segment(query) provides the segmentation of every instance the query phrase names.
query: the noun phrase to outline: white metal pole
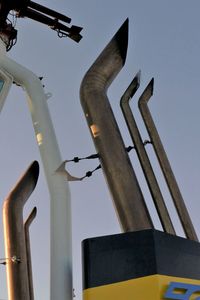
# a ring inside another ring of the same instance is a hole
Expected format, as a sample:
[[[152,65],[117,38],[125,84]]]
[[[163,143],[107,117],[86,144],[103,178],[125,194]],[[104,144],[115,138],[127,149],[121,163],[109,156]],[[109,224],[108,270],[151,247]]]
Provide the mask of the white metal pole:
[[[53,127],[47,104],[47,99],[41,82],[36,75],[26,68],[15,62],[6,55],[6,51],[4,43],[0,40],[0,68],[4,70],[14,78],[14,80],[24,88],[28,96],[28,103],[31,115],[36,137],[40,152],[48,185],[51,200],[50,209],[51,213],[50,226],[50,231],[51,245],[50,249],[51,255],[50,264],[51,272],[50,289],[51,287],[50,298],[52,300],[72,300],[72,273],[71,218],[70,193],[68,184],[63,176],[55,171],[61,164],[62,162]]]

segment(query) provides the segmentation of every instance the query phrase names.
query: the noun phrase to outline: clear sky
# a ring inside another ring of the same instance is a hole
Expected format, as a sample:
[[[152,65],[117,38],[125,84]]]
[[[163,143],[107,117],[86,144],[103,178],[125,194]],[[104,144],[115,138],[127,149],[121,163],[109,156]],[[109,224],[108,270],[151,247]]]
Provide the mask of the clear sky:
[[[199,216],[200,206],[200,163],[199,150],[200,146],[199,131],[200,99],[199,95],[200,75],[200,32],[200,20],[199,16],[200,4],[198,0],[189,1],[185,0],[166,1],[158,0],[84,0],[67,1],[63,0],[44,0],[39,2],[72,18],[72,24],[84,27],[83,38],[78,45],[70,39],[59,39],[55,33],[43,25],[27,19],[19,19],[17,23],[18,35],[18,42],[8,55],[40,76],[44,76],[45,91],[53,94],[48,103],[63,160],[78,156],[82,157],[95,153],[94,147],[79,100],[79,90],[81,81],[85,73],[127,17],[129,18],[129,43],[126,64],[110,88],[108,94],[113,110],[127,146],[132,144],[119,105],[119,99],[136,73],[141,70],[141,86],[132,104],[133,109],[144,139],[148,137],[137,108],[136,101],[151,78],[155,78],[154,94],[150,103],[150,108],[195,227],[199,236],[200,220]],[[35,296],[36,300],[49,299],[49,197],[40,157],[24,92],[21,88],[13,85],[0,116],[0,138],[1,142],[0,169],[0,198],[2,202],[21,174],[34,159],[38,160],[41,168],[38,184],[25,209],[25,218],[34,205],[38,207],[38,215],[31,227],[31,238]],[[92,177],[81,182],[70,183],[72,202],[74,281],[76,299],[81,299],[81,242],[84,238],[119,233],[120,229],[115,213],[110,195],[101,170],[98,170]],[[182,236],[183,234],[152,149],[148,145],[148,151],[152,160],[168,207],[178,234]],[[161,229],[158,219],[135,153],[131,151],[130,155],[156,228]],[[69,172],[80,177],[97,166],[99,162],[95,161],[83,161],[78,164],[67,164]],[[0,299],[7,299],[5,276],[5,267],[0,265]],[[0,258],[4,257],[2,218],[0,225]]]

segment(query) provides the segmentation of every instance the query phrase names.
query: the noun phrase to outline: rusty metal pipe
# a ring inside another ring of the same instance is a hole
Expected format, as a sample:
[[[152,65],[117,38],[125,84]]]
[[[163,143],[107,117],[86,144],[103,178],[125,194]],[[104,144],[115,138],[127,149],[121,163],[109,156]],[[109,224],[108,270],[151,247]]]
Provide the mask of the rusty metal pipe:
[[[31,224],[35,218],[37,214],[37,209],[38,208],[34,207],[24,224],[24,228],[25,238],[26,248],[27,264],[28,274],[29,288],[30,300],[34,300],[34,296],[33,281],[32,270],[31,253],[30,240],[30,236],[29,229]]]
[[[120,105],[131,137],[142,168],[145,177],[156,208],[162,225],[165,232],[175,234],[175,231],[171,220],[166,206],[155,175],[148,156],[145,149],[141,136],[134,117],[130,107],[129,102],[139,87],[140,83],[140,71],[135,77],[121,98]]]
[[[125,63],[128,40],[128,19],[127,19],[87,72],[82,81],[80,92],[81,103],[88,123],[96,149],[100,156],[102,168],[112,195],[121,226],[124,231],[130,231],[146,229],[153,227],[152,222],[143,197],[140,187],[128,156],[117,124],[106,93],[108,88]]]
[[[33,191],[36,185],[39,173],[39,166],[37,161],[34,161],[27,170],[21,178],[5,200],[3,206],[3,219],[4,231],[5,247],[6,257],[9,258],[6,266],[7,274],[8,296],[8,300],[30,300],[29,289],[26,248],[23,219],[23,208],[26,202]]]
[[[171,195],[179,217],[185,233],[188,239],[198,241],[198,237],[197,236],[191,220],[180,191],[175,177],[171,168],[170,164],[163,146],[158,133],[147,104],[149,100],[153,93],[154,78],[152,79],[142,95],[139,100],[139,108],[142,116],[149,135],[155,151],[157,157],[164,176]]]

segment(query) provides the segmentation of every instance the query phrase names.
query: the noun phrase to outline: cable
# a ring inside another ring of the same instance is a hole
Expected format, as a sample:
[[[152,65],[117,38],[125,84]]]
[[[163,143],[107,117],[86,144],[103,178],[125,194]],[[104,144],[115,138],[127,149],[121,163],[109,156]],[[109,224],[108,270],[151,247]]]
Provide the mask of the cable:
[[[64,163],[67,163],[72,162],[77,163],[81,161],[82,160],[95,159],[100,158],[100,156],[97,152],[96,154],[92,154],[88,156],[84,157],[77,157],[77,156],[72,159],[68,160],[65,160]],[[87,171],[84,176],[79,178],[80,177],[75,177],[78,179],[76,180],[80,180],[82,181],[84,179],[92,176],[94,172],[95,172],[100,169],[101,169],[101,164],[99,164],[95,169]],[[132,149],[136,148],[133,146],[129,146],[125,148],[128,154]],[[75,181],[74,179],[73,181]]]
[[[66,159],[66,163],[70,162],[74,162],[77,163],[82,160],[91,159],[95,159],[100,158],[99,154],[97,152],[96,154],[92,154],[88,156],[84,157],[74,157],[73,159],[67,160]],[[135,149],[135,147],[133,146],[129,146],[125,148],[128,154],[132,149]]]
[[[101,170],[101,165],[98,165],[95,169],[91,171],[87,171],[84,177],[82,177],[82,180],[88,177],[91,177],[95,171],[99,170],[100,168]]]

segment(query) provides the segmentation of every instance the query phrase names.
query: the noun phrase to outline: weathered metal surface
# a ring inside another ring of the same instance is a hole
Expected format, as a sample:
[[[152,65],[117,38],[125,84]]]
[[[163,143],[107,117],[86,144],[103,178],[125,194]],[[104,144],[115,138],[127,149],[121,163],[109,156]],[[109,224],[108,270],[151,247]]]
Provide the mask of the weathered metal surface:
[[[31,224],[35,218],[37,213],[37,209],[35,206],[32,211],[28,217],[24,224],[25,240],[26,246],[27,264],[28,274],[29,288],[30,300],[34,300],[34,292],[33,283],[32,268],[31,255],[30,238],[29,229]]]
[[[150,215],[148,211],[139,185],[135,174],[128,156],[117,124],[106,93],[108,88],[125,63],[128,40],[128,20],[126,20],[119,30],[99,56],[90,68],[84,77],[81,86],[80,92],[81,102],[93,139],[97,151],[100,156],[101,165],[111,192],[121,226],[125,232],[145,229],[153,227]]]
[[[129,104],[130,100],[136,92],[139,87],[140,83],[140,73],[138,73],[129,86],[121,98],[120,105],[130,134],[137,154],[144,174],[151,194],[159,216],[162,225],[165,232],[175,234],[175,231],[171,220],[166,206],[155,175],[149,159],[144,146],[141,136],[139,131],[134,117]]]
[[[171,168],[170,164],[163,146],[156,128],[149,109],[147,104],[149,100],[153,93],[154,80],[152,79],[142,95],[139,100],[139,108],[152,143],[157,157],[164,176],[174,203],[182,225],[187,238],[193,240],[198,241],[198,239],[191,220],[180,191],[175,177]]]
[[[8,258],[8,262],[6,266],[7,272],[8,294],[9,300],[30,300],[27,261],[25,238],[24,230],[23,217],[23,209],[24,205],[33,191],[36,185],[39,173],[39,165],[35,160],[30,166],[18,182],[6,199],[5,199],[3,207],[3,215],[4,231],[5,247],[6,257]]]

